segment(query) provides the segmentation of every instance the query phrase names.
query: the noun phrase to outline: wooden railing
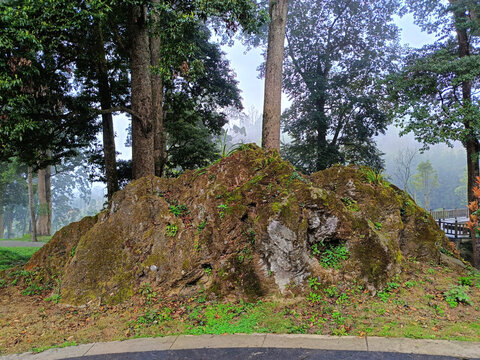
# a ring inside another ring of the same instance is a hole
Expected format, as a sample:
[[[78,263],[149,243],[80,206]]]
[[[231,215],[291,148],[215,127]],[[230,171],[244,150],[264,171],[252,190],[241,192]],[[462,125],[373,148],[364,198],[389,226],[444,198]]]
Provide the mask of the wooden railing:
[[[445,221],[441,219],[437,220],[439,226],[445,233],[448,237],[452,237],[455,239],[465,238],[469,238],[471,237],[471,233],[469,228],[467,227],[465,223],[461,223],[456,220],[453,222],[449,221]]]
[[[468,208],[464,207],[466,208],[454,209],[447,209],[437,210],[431,211],[431,214],[435,220],[444,219],[466,218],[468,218],[469,215]]]

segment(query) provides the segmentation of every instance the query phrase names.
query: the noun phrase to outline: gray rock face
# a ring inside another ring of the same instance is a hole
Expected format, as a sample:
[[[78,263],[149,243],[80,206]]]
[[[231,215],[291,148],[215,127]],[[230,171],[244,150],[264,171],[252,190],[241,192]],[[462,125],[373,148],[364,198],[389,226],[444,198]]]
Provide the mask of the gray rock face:
[[[309,274],[309,265],[308,267],[309,258],[305,256],[306,252],[306,245],[304,241],[298,239],[295,233],[281,222],[277,220],[272,220],[267,227],[267,233],[270,240],[263,243],[262,250],[267,265],[266,266],[269,271],[272,271],[277,285],[282,293],[285,291],[287,285],[292,281],[296,284],[301,284]]]
[[[320,211],[313,211],[309,213],[308,220],[308,225],[309,231],[308,240],[310,244],[322,242],[330,238],[336,233],[337,227],[339,221],[337,217],[332,215],[328,216]]]

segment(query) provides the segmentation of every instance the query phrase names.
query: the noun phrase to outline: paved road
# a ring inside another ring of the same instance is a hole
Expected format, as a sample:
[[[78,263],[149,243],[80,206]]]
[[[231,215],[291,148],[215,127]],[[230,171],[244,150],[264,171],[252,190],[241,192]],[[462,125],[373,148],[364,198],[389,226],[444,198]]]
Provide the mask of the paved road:
[[[258,348],[257,349],[233,348],[226,349],[198,349],[167,351],[157,351],[115,354],[106,354],[91,356],[69,358],[69,360],[208,360],[217,359],[240,360],[252,359],[257,360],[292,360],[296,359],[309,360],[418,360],[456,360],[464,358],[454,357],[396,353],[388,352],[344,351],[301,349]]]
[[[42,242],[38,242],[18,241],[11,241],[7,240],[5,241],[0,241],[0,247],[41,247],[46,243]]]

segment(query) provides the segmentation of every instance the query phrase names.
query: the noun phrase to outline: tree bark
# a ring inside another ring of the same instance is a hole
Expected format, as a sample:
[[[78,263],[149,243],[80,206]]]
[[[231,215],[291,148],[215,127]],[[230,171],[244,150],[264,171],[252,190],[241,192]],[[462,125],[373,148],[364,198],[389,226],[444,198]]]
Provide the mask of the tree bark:
[[[7,231],[7,235],[6,238],[12,238],[13,236],[13,226],[14,214],[14,210],[12,207],[9,212],[8,210],[7,216],[5,218],[5,223]]]
[[[3,238],[4,234],[4,211],[3,206],[0,206],[0,239]]]
[[[33,182],[33,172],[31,167],[29,167],[28,170],[27,175],[29,203],[30,219],[31,227],[32,241],[36,242],[37,240],[36,221],[35,216],[34,203]]]
[[[119,190],[116,159],[115,137],[112,113],[102,113],[102,122],[103,144],[105,168],[107,187],[107,198],[110,201],[114,193]],[[95,25],[95,35],[96,39],[95,44],[95,62],[97,73],[98,88],[100,101],[101,110],[111,109],[111,90],[108,77],[108,68],[106,60],[102,30],[100,20]]]
[[[163,105],[164,92],[162,77],[158,74],[151,74],[152,98],[152,114],[154,133],[154,151],[155,173],[156,176],[161,177],[163,174],[165,163],[165,141]],[[159,65],[161,54],[161,41],[159,36],[155,32],[155,28],[153,28],[153,32],[150,39],[150,47],[151,63],[152,67]],[[154,10],[152,12],[152,21],[154,25],[160,20]],[[152,2],[154,6],[159,4],[159,0],[153,0]]]
[[[132,118],[132,148],[133,178],[136,179],[149,175],[155,175],[154,144],[154,128],[152,118],[152,92],[151,73],[150,69],[151,63],[150,56],[149,33],[147,21],[147,6],[133,6],[131,14],[131,24],[130,22],[132,40],[131,49],[131,108],[135,115]]]
[[[265,75],[264,105],[262,131],[262,147],[265,149],[275,149],[280,150],[280,127],[281,105],[282,84],[285,36],[288,7],[288,0],[269,0],[269,12],[271,20],[269,26],[267,55]]]
[[[22,237],[24,236],[27,231],[27,225],[29,221],[28,222],[29,217],[29,213],[28,208],[25,208],[25,213],[23,214],[22,227]]]
[[[473,133],[473,126],[468,119],[465,124],[465,128],[467,133],[467,137],[464,142],[467,155],[467,192],[468,202],[475,201],[476,198],[473,192],[475,185],[476,179],[480,174],[479,157],[480,145],[478,140]],[[459,47],[459,57],[462,58],[470,55],[470,45],[466,29],[457,27],[456,30]],[[462,84],[462,90],[463,106],[470,106],[471,102],[471,93],[472,85],[471,81],[464,81]],[[473,265],[478,267],[478,255],[480,251],[477,245],[476,237],[474,236],[472,240],[473,254],[474,254]],[[460,10],[454,14],[456,20],[463,17],[467,17],[465,11]],[[454,0],[450,0],[449,3],[454,3]]]
[[[37,234],[41,236],[46,236],[50,235],[48,231],[49,211],[49,205],[47,199],[46,173],[46,168],[42,169],[39,169],[37,174],[38,180],[38,197],[39,203],[37,225]]]
[[[49,235],[52,235],[52,223],[53,211],[52,194],[51,181],[52,167],[47,165],[45,178],[46,190],[46,194],[48,210],[49,210],[48,215],[47,229]]]
[[[468,202],[475,200],[473,193],[473,188],[475,184],[476,177],[479,176],[479,160],[478,156],[479,150],[479,144],[478,139],[474,136],[472,127],[469,120],[464,124],[467,132],[467,139],[465,139],[464,144],[467,154],[467,190]],[[468,37],[467,30],[463,28],[456,27],[457,38],[459,47],[459,57],[462,58],[470,55],[470,45]],[[462,84],[462,98],[464,106],[470,105],[471,99],[471,91],[472,85],[471,81],[464,81]],[[464,11],[459,10],[454,13],[455,20],[458,20],[466,16]],[[449,0],[449,2],[453,4],[457,0]]]

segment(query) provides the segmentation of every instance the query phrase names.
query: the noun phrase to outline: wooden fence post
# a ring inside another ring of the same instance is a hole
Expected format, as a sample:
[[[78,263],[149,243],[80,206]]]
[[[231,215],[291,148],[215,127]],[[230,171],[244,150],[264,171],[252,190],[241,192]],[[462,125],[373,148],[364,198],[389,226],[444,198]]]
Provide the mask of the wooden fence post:
[[[459,238],[458,237],[458,223],[457,219],[455,219],[455,223],[454,232],[455,239]]]

